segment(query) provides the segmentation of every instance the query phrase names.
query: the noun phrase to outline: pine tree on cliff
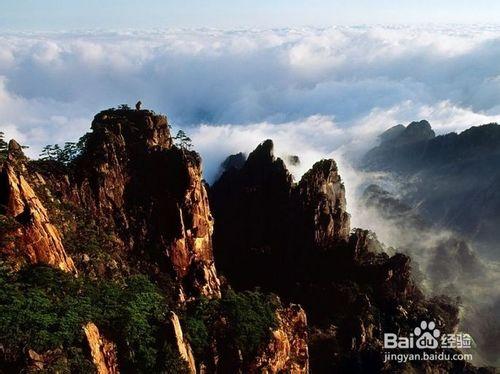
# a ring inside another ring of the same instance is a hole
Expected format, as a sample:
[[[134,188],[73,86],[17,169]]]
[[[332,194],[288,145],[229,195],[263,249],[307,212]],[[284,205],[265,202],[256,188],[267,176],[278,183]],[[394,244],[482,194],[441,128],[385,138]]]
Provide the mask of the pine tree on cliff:
[[[60,147],[56,144],[57,145],[46,145],[42,150],[42,151],[39,156],[41,160],[47,161],[48,160],[56,160],[60,151]]]
[[[174,138],[176,142],[176,143],[180,148],[184,150],[188,150],[191,149],[192,145],[191,138],[187,136],[187,135],[183,130],[179,130]]]
[[[8,145],[6,141],[5,143],[4,137],[4,133],[0,131],[0,160],[4,159],[7,155],[8,149]]]

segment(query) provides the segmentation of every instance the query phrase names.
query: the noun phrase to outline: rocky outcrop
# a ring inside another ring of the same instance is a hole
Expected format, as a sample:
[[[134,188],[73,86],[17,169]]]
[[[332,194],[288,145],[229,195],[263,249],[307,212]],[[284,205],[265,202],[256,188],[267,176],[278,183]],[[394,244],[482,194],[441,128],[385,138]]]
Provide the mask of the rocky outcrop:
[[[79,200],[90,205],[104,219],[110,217],[117,233],[122,240],[126,250],[148,258],[159,266],[160,271],[170,272],[180,280],[188,295],[201,293],[206,296],[219,295],[219,283],[213,263],[211,240],[213,224],[206,191],[201,178],[201,160],[196,153],[173,146],[166,117],[144,111],[106,111],[96,116],[92,125],[93,132],[89,136],[85,152],[76,164],[77,175],[75,179]]]
[[[95,366],[97,374],[118,374],[119,372],[117,357],[116,346],[113,342],[109,340],[100,333],[95,323],[89,322],[83,328],[90,352],[91,358]]]
[[[349,233],[349,216],[346,212],[345,190],[333,160],[319,161],[296,185],[281,159],[274,157],[272,140],[267,140],[261,144],[249,156],[243,168],[227,170],[210,190],[216,221],[214,240],[218,265],[228,272],[232,282],[245,287],[268,285],[274,287],[283,287],[297,279],[299,273],[307,272],[307,261],[317,253],[330,249],[332,243],[347,240]],[[255,284],[256,279],[252,271],[258,267],[263,281]],[[234,250],[238,250],[238,256],[233,255]]]
[[[228,156],[221,164],[219,169],[218,176],[219,176],[224,172],[232,168],[239,169],[243,166],[245,162],[247,157],[244,153],[241,152],[236,154]]]
[[[17,143],[11,141],[10,144],[8,160],[4,162],[0,175],[0,214],[16,221],[12,232],[3,233],[10,236],[11,240],[3,245],[0,249],[1,254],[5,256],[10,260],[20,265],[24,262],[31,264],[45,264],[69,272],[77,273],[72,259],[66,254],[59,231],[51,222],[44,206],[21,172],[24,167],[24,156],[21,149]]]
[[[433,319],[440,327],[441,331],[452,331],[458,323],[458,307],[449,300],[429,301],[414,283],[410,258],[402,254],[388,255],[374,233],[359,228],[351,232],[345,199],[345,191],[334,160],[319,161],[295,185],[282,160],[274,158],[272,142],[268,140],[260,145],[249,156],[243,167],[226,171],[210,190],[216,223],[214,240],[217,265],[228,277],[229,282],[242,288],[257,286],[277,293],[288,300],[302,305],[307,313],[311,332],[309,349],[311,372],[371,372],[396,370],[395,366],[383,364],[383,335],[385,331],[411,331],[419,319]],[[287,351],[286,339],[278,338],[281,334],[276,332],[275,353]],[[279,366],[279,355],[264,362],[270,372]]]
[[[325,248],[332,242],[343,240],[347,240],[350,230],[350,226],[349,215],[346,211],[346,205],[345,190],[335,162],[332,160],[322,160],[314,165],[301,179],[298,185],[294,190],[295,196],[295,204],[302,204],[300,215],[310,222],[301,222],[304,226],[308,226],[312,233],[312,240],[318,248]]]
[[[307,319],[305,311],[299,305],[290,305],[289,307],[277,310],[278,327],[272,333],[271,340],[262,352],[250,366],[249,372],[274,374],[283,372],[297,374],[302,374],[309,373],[309,359],[308,346]]]
[[[177,315],[173,312],[170,312],[170,316],[169,318],[170,324],[170,328],[169,337],[173,340],[173,344],[177,351],[180,357],[187,363],[188,367],[189,373],[196,374],[196,366],[193,354],[191,347],[189,343],[184,337],[179,319]]]
[[[27,362],[27,369],[29,373],[36,372],[43,372],[48,369],[60,363],[61,365],[67,364],[67,359],[61,349],[50,350],[40,354],[35,351],[31,349],[28,349],[26,360]]]
[[[114,249],[122,257],[142,271],[156,274],[167,273],[177,281],[181,298],[199,295],[220,296],[220,286],[213,261],[212,244],[213,221],[210,210],[207,193],[202,178],[201,159],[195,152],[174,146],[166,117],[144,110],[110,109],[96,115],[92,124],[92,132],[84,136],[84,147],[82,153],[60,173],[42,170],[37,174],[44,179],[51,194],[60,200],[90,212],[94,218],[115,237]]]

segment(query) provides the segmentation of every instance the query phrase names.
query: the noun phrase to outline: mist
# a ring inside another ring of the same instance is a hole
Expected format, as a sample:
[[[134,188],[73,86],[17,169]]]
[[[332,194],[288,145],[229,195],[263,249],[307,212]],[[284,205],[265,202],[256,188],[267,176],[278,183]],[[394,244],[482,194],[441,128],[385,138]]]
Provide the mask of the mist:
[[[258,29],[223,31],[210,29],[192,30],[186,29],[58,32],[44,33],[4,33],[0,39],[0,127],[8,135],[30,146],[29,155],[36,158],[43,145],[75,140],[87,131],[94,114],[98,111],[124,103],[131,105],[140,99],[146,108],[167,114],[174,129],[182,128],[189,133],[200,131],[200,126],[284,126],[306,121],[315,116],[328,117],[340,130],[359,125],[367,131],[355,135],[361,138],[384,127],[424,117],[434,123],[437,132],[460,131],[471,125],[497,120],[500,113],[499,67],[496,62],[500,56],[500,28],[493,26],[456,26],[409,26]]]
[[[0,38],[0,131],[30,147],[26,152],[35,159],[44,145],[76,140],[88,130],[95,112],[124,103],[132,105],[140,98],[145,107],[167,115],[174,131],[183,128],[193,140],[194,149],[202,154],[205,179],[211,184],[218,175],[220,163],[230,154],[252,151],[263,139],[273,139],[278,157],[299,156],[300,164],[288,166],[296,181],[317,161],[323,158],[335,158],[346,188],[348,210],[352,217],[352,226],[374,230],[388,253],[403,251],[411,256],[417,280],[429,295],[444,293],[461,299],[462,310],[460,329],[471,334],[477,344],[477,364],[498,364],[500,298],[495,286],[500,284],[500,264],[496,261],[484,261],[469,242],[466,247],[451,244],[458,238],[457,233],[429,228],[423,230],[396,222],[364,204],[363,191],[374,182],[398,196],[403,186],[387,175],[362,172],[353,166],[360,157],[377,143],[377,136],[392,125],[426,118],[438,134],[463,130],[471,126],[500,120],[500,28],[496,26],[454,26],[437,27],[346,27],[219,31],[215,30],[97,31],[38,33],[4,33]]]

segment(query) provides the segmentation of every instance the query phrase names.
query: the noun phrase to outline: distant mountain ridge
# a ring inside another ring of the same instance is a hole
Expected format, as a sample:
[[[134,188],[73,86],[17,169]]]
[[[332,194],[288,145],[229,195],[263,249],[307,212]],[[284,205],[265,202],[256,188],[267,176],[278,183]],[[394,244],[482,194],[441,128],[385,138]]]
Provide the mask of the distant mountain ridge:
[[[484,247],[497,247],[500,234],[496,228],[500,226],[500,191],[498,187],[500,183],[500,125],[493,123],[470,128],[460,133],[450,133],[436,137],[428,121],[412,122],[406,127],[399,125],[391,128],[380,136],[381,144],[366,153],[361,162],[361,168],[365,170],[389,172],[407,184],[402,191],[403,199],[413,206],[418,205],[422,215],[435,225],[456,230]]]

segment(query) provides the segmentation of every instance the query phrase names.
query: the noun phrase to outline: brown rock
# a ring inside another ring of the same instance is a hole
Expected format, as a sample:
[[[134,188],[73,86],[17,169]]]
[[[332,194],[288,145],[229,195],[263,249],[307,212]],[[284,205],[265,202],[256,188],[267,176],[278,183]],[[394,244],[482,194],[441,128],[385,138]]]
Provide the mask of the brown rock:
[[[50,350],[40,354],[32,349],[28,349],[27,356],[27,366],[28,372],[37,372],[46,370],[56,362],[66,364],[67,360],[63,353],[60,349]]]
[[[220,297],[220,285],[213,262],[212,239],[213,223],[206,190],[202,179],[201,160],[196,153],[173,146],[167,118],[145,110],[107,110],[96,115],[92,124],[92,132],[87,135],[85,148],[80,157],[57,176],[53,171],[36,178],[38,182],[45,181],[45,187],[62,200],[72,203],[75,207],[91,212],[94,218],[112,234],[116,243],[114,250],[117,257],[124,258],[142,271],[155,274],[168,273],[180,287],[179,293],[188,298],[199,295]]]
[[[279,309],[277,313],[279,324],[278,328],[273,331],[271,340],[265,349],[257,358],[250,368],[249,372],[270,373],[285,373],[301,374],[309,372],[308,364],[309,360],[308,347],[307,342],[308,338],[307,329],[307,319],[305,311],[299,305],[292,305],[287,308]]]
[[[193,374],[196,374],[196,367],[192,350],[190,345],[188,341],[184,338],[182,330],[178,316],[174,312],[170,312],[170,335],[173,339],[174,345],[177,349],[180,356],[188,365],[189,372]]]
[[[349,215],[346,211],[346,204],[345,189],[338,171],[335,161],[330,159],[317,162],[301,179],[297,187],[297,200],[298,204],[303,204],[303,217],[310,220],[306,223],[313,232],[313,239],[317,246],[321,248],[326,248],[333,242],[341,240],[347,240],[350,232],[350,219]]]
[[[119,372],[116,349],[116,345],[102,335],[100,333],[95,323],[89,322],[83,328],[90,351],[92,360],[95,365],[98,374],[118,374]]]
[[[3,214],[16,220],[19,224],[13,236],[15,241],[0,250],[1,252],[9,257],[20,257],[31,264],[44,264],[58,268],[64,271],[76,273],[76,269],[72,260],[66,253],[61,240],[61,236],[58,230],[50,221],[46,210],[30,186],[22,175],[14,169],[10,161],[6,161],[3,165],[0,176],[0,201],[4,208]]]

